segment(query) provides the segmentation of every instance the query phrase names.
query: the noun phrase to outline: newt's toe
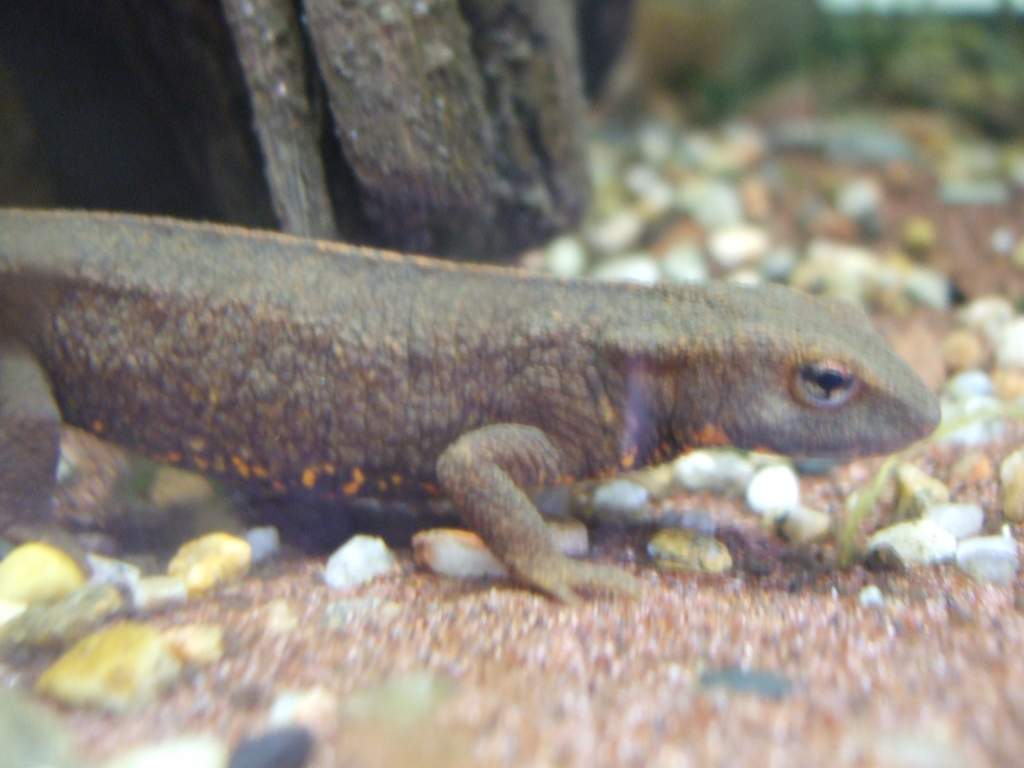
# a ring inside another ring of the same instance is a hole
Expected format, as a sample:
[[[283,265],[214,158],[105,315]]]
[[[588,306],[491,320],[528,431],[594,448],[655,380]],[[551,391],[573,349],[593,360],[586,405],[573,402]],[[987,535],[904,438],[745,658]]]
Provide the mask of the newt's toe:
[[[537,589],[560,601],[567,603],[577,602],[581,593],[603,592],[616,594],[634,598],[639,596],[641,581],[621,567],[584,561],[573,560],[563,556],[559,556],[532,565],[527,571],[518,574],[521,579]]]

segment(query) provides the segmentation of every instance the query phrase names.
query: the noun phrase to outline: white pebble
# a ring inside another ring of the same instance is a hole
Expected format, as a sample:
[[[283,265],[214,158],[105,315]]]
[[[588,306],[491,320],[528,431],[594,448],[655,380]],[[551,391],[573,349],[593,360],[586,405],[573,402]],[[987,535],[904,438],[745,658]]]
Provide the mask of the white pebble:
[[[945,503],[931,506],[925,512],[924,519],[931,520],[955,536],[958,540],[967,538],[975,535],[981,531],[984,520],[983,510],[977,504],[961,503]]]
[[[438,528],[418,532],[413,536],[412,543],[415,561],[437,574],[462,579],[489,578],[501,578],[508,575],[507,569],[490,551],[477,535],[468,531],[456,529]]]
[[[872,584],[866,586],[861,589],[858,595],[859,603],[864,607],[879,608],[883,607],[885,603],[885,599],[881,589],[876,585]]]
[[[322,686],[301,690],[287,690],[279,693],[271,704],[267,718],[268,726],[279,727],[291,725],[300,725],[320,733],[335,725],[339,711],[339,702],[335,695]]]
[[[576,237],[565,236],[556,239],[548,245],[544,255],[544,262],[548,271],[555,275],[562,277],[576,277],[582,274],[586,266],[587,258],[583,246]]]
[[[739,225],[717,230],[710,235],[708,244],[709,252],[718,264],[726,269],[734,269],[762,258],[767,251],[769,244],[768,234],[759,227],[747,225]]]
[[[864,176],[856,178],[843,185],[837,194],[836,207],[845,216],[856,221],[866,223],[871,220],[876,220],[882,203],[882,191],[878,184],[873,178]]]
[[[1024,368],[1024,318],[1016,318],[1005,326],[999,340],[996,350],[997,368]]]
[[[325,566],[324,577],[327,584],[333,589],[345,590],[353,588],[378,577],[399,573],[400,566],[395,556],[380,537],[357,535],[351,538],[330,556]]]
[[[143,577],[129,585],[129,591],[133,608],[139,611],[145,611],[172,605],[180,605],[186,603],[188,598],[188,589],[184,581],[177,577],[160,575]]]
[[[243,536],[249,544],[251,549],[251,563],[259,563],[272,559],[280,550],[280,535],[277,528],[273,526],[262,526],[248,529]]]
[[[870,538],[867,545],[868,554],[881,550],[889,550],[907,567],[944,562],[953,558],[957,548],[957,542],[954,535],[933,521],[926,519],[920,519],[896,524],[876,531]]]
[[[589,242],[595,247],[603,251],[610,253],[621,251],[633,245],[639,237],[643,229],[643,221],[636,213],[630,210],[623,210],[598,224],[588,232]]]
[[[659,175],[655,169],[647,165],[637,164],[628,168],[624,175],[623,184],[643,205],[647,215],[654,215],[662,213],[673,205],[675,196],[673,187]]]
[[[771,281],[782,282],[788,281],[798,261],[796,253],[788,246],[778,246],[771,249],[760,262],[761,271],[765,278]]]
[[[657,263],[647,255],[639,254],[623,257],[602,263],[593,271],[592,276],[599,280],[615,282],[631,282],[646,285],[652,285],[658,282],[660,275]]]
[[[945,392],[952,397],[959,400],[965,400],[971,397],[984,396],[990,396],[994,394],[994,385],[991,378],[984,370],[970,369],[961,372],[950,378],[944,385]]]
[[[715,493],[742,493],[748,486],[754,474],[754,468],[750,461],[741,455],[730,451],[696,450],[682,456],[673,463],[672,470],[675,481],[682,488],[691,491],[709,491]]]
[[[110,584],[115,586],[129,588],[141,578],[142,573],[139,567],[130,563],[102,556],[92,553],[87,553],[85,557],[90,570],[90,582]]]
[[[998,344],[1003,328],[1014,316],[1013,306],[1005,297],[993,295],[979,298],[971,302],[959,312],[958,316],[961,323],[968,328],[982,334],[993,347]]]
[[[711,229],[737,225],[742,221],[743,215],[742,203],[738,194],[732,186],[722,181],[705,179],[686,182],[680,191],[678,201],[682,208],[707,229]]]
[[[945,310],[949,308],[951,303],[951,294],[949,280],[947,276],[939,271],[922,267],[915,267],[904,277],[904,290],[907,296],[918,304],[937,310]]]
[[[765,467],[755,474],[746,490],[746,502],[751,509],[760,514],[797,509],[800,502],[800,494],[799,481],[795,472],[788,465],[778,464]]]
[[[992,233],[990,239],[990,247],[996,253],[1004,255],[1009,254],[1013,249],[1016,244],[1016,237],[1012,228],[1008,226],[1003,226],[995,229]]]
[[[229,753],[227,745],[219,739],[211,735],[192,735],[175,737],[158,743],[135,748],[112,759],[104,764],[104,768],[180,768],[184,766],[191,768],[224,768],[228,765]]]
[[[703,254],[697,246],[690,244],[674,246],[665,255],[660,264],[662,275],[668,281],[678,283],[699,283],[706,282],[709,277],[708,269]]]
[[[970,447],[978,447],[989,443],[1001,437],[1005,430],[1005,423],[1001,417],[1002,405],[995,397],[975,396],[963,401],[954,401],[942,400],[941,405],[941,421],[943,425],[958,422],[966,418],[967,424],[947,434],[941,439],[942,443]]]
[[[643,125],[638,134],[638,146],[643,156],[648,160],[657,164],[663,163],[674,149],[678,134],[674,128],[664,123],[656,122],[650,122]]]
[[[1015,540],[1004,531],[1004,535],[985,536],[970,538],[961,542],[956,551],[956,562],[958,567],[973,578],[979,581],[1005,585],[1013,582],[1019,568],[1019,557]]]

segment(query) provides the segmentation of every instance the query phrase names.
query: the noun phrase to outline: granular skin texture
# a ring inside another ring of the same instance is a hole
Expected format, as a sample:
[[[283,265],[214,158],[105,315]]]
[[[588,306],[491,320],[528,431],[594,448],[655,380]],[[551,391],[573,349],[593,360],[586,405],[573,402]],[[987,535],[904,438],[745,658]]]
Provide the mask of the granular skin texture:
[[[937,401],[856,309],[773,287],[749,288],[727,285],[645,287],[562,280],[224,227],[134,216],[9,210],[0,212],[0,336],[37,361],[65,421],[156,459],[227,477],[265,491],[326,497],[445,495],[522,580],[565,598],[576,585],[608,582],[561,557],[538,528],[540,519],[522,489],[642,467],[697,445],[731,445],[790,453],[845,456],[893,450],[930,432],[937,419]],[[857,389],[842,406],[814,407],[794,396],[793,381],[801,367],[825,361],[854,375]],[[3,392],[5,401],[18,402],[19,392]]]

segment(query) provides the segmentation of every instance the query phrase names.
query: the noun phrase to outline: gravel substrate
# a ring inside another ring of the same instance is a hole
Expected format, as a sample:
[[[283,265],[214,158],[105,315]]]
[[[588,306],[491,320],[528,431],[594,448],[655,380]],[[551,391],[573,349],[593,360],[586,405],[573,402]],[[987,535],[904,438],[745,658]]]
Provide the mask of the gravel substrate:
[[[1010,169],[1021,151],[960,138],[938,116],[897,116],[885,123],[786,114],[785,120],[699,132],[653,117],[628,134],[599,134],[591,147],[596,186],[594,213],[582,230],[524,258],[527,268],[607,280],[786,282],[863,304],[892,343],[942,396],[945,423],[965,423],[890,465],[875,457],[842,466],[718,452],[701,453],[653,472],[577,488],[561,505],[591,521],[626,519],[641,527],[583,529],[562,522],[563,546],[629,568],[643,584],[637,600],[600,598],[565,607],[504,582],[477,540],[442,528],[418,539],[416,562],[407,535],[322,541],[324,553],[298,549],[284,529],[254,528],[226,511],[223,496],[193,478],[158,472],[146,506],[107,499],[125,457],[71,430],[65,436],[58,518],[89,533],[80,543],[95,554],[82,572],[50,551],[28,553],[62,563],[60,583],[17,574],[24,551],[8,562],[0,603],[2,653],[0,685],[57,713],[56,721],[19,699],[0,699],[0,732],[25,734],[14,746],[62,765],[134,765],[130,759],[187,761],[192,768],[261,765],[261,753],[279,754],[282,765],[841,766],[980,766],[1024,763],[1024,584],[1019,571],[1024,495],[1021,407],[1024,394],[1024,320],[1012,303],[1024,295],[1024,195]],[[127,692],[110,681],[74,678],[79,704],[53,704],[61,655],[75,642],[74,674],[101,668],[80,649],[104,646],[120,677],[141,684]],[[883,469],[891,474],[848,533],[851,510]],[[838,542],[872,550],[849,569],[840,568]],[[57,731],[73,744],[72,757],[45,750]],[[141,666],[126,668],[129,646],[143,649]],[[133,678],[146,665],[163,670],[159,679]],[[89,643],[97,624],[109,633]]]

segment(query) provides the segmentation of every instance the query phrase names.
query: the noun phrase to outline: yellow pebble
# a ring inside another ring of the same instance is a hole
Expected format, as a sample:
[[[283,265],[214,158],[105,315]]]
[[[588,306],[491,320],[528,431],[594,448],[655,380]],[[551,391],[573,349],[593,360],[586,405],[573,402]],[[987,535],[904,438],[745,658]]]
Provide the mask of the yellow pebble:
[[[937,239],[935,226],[929,219],[918,216],[914,216],[906,221],[903,228],[902,239],[903,245],[910,254],[917,256],[922,256],[933,250]]]
[[[238,537],[226,533],[219,532],[208,534],[183,544],[168,565],[168,575],[180,578],[185,583],[190,595],[200,594],[216,586],[241,579],[248,572],[251,562],[251,548],[248,542]]]
[[[29,604],[61,599],[85,584],[85,577],[80,567],[69,555],[53,546],[39,542],[30,542],[13,549],[0,564],[0,600]]]
[[[712,537],[697,534],[692,531],[681,529],[663,529],[654,535],[648,542],[648,553],[655,561],[658,567],[669,570],[677,570],[710,573],[722,573],[731,569],[733,563],[728,549],[720,542]]]
[[[1024,449],[1018,449],[1006,457],[1001,464],[999,470],[1002,493],[1003,516],[1005,520],[1015,522],[1024,522]]]
[[[159,630],[143,623],[123,621],[111,625],[84,638],[73,646],[41,675],[36,685],[37,691],[70,705],[93,706],[115,712],[123,712],[153,700],[157,694],[178,677],[182,665],[171,651]]]
[[[941,347],[942,358],[948,370],[956,372],[974,368],[982,367],[988,354],[979,336],[972,331],[965,329],[956,329],[950,333],[942,340]]]

